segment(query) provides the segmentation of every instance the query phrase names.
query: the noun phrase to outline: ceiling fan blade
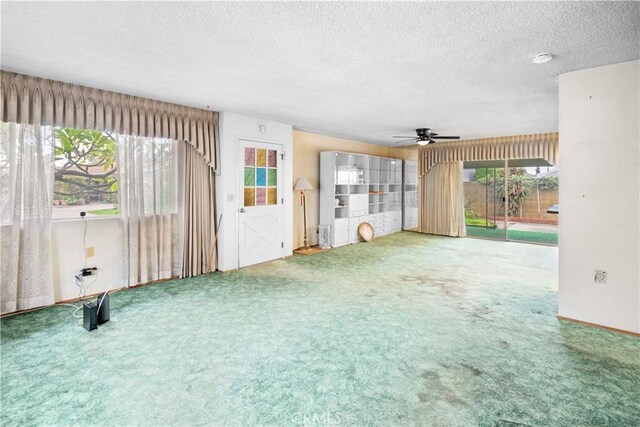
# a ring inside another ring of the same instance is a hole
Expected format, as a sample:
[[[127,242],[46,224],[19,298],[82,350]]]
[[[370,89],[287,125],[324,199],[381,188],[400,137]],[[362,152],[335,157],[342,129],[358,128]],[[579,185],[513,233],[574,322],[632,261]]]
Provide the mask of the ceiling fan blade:
[[[399,141],[395,141],[392,143],[397,144],[408,142],[411,141],[415,142],[416,140],[416,138],[409,138],[411,139],[407,139]]]
[[[418,137],[412,136],[393,136],[393,138],[400,138],[411,139],[415,139]]]
[[[431,136],[432,139],[460,139],[460,137],[458,136]]]

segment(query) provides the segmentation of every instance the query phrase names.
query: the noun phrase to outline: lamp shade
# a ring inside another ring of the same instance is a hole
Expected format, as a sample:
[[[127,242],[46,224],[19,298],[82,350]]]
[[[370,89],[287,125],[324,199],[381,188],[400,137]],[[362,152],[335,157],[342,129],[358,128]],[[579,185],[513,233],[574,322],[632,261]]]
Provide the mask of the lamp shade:
[[[294,190],[295,191],[300,191],[313,190],[313,188],[307,179],[303,177],[298,177],[295,183]]]

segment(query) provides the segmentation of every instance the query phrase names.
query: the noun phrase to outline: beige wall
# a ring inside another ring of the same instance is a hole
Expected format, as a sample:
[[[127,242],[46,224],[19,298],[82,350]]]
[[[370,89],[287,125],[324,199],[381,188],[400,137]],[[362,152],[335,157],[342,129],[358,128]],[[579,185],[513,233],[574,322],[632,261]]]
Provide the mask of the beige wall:
[[[349,140],[299,131],[293,131],[293,185],[298,177],[306,177],[315,189],[307,193],[307,223],[308,237],[311,245],[318,244],[318,236],[317,231],[319,223],[319,187],[320,151],[341,151],[413,160],[417,159],[417,148],[391,148]],[[303,219],[299,193],[294,195],[293,204],[293,248],[303,247]]]

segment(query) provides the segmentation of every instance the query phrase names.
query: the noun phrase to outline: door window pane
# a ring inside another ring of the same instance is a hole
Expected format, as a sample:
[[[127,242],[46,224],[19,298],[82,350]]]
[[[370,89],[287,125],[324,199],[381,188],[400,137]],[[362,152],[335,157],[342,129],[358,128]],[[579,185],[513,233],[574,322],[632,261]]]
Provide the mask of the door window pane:
[[[259,166],[265,167],[266,165],[266,149],[259,148],[257,149],[256,150],[256,165]]]
[[[273,167],[273,168],[277,167],[277,152],[274,150],[269,150],[268,155],[268,167]]]
[[[255,206],[255,189],[253,188],[245,188],[244,191],[244,206]]]
[[[273,187],[269,188],[268,189],[268,205],[276,205],[277,203],[277,188]]]
[[[255,168],[246,167],[245,169],[244,178],[244,185],[247,186],[254,186],[255,184]]]
[[[253,148],[245,148],[245,166],[255,166],[255,149]]]
[[[266,186],[266,169],[264,168],[256,168],[256,186]]]
[[[256,188],[256,205],[265,205],[266,203],[266,188]]]
[[[277,184],[277,169],[269,169],[268,172],[268,185],[271,186],[276,186]]]

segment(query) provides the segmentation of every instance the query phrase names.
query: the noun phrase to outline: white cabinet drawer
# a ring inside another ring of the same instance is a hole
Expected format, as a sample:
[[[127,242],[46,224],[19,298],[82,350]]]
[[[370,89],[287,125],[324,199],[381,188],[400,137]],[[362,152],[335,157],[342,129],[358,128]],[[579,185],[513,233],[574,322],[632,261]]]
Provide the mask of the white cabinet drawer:
[[[395,211],[387,213],[389,219],[393,221],[401,221],[402,215],[402,211]]]
[[[384,220],[383,219],[383,214],[381,213],[377,213],[379,214],[375,214],[369,215],[369,222],[372,223],[380,221]]]

